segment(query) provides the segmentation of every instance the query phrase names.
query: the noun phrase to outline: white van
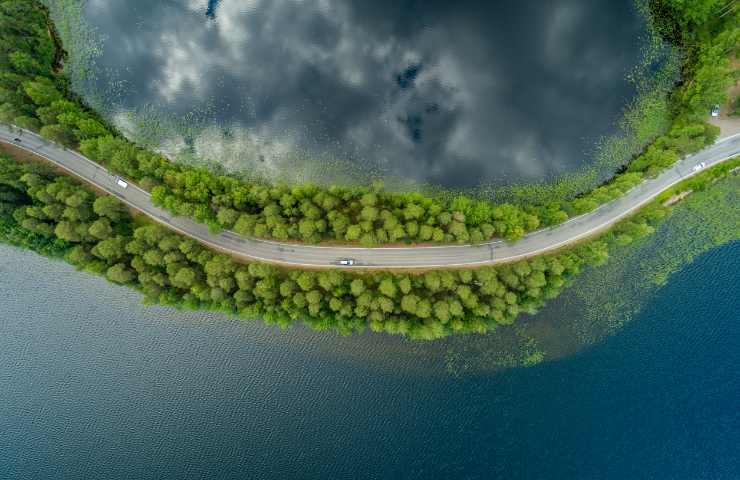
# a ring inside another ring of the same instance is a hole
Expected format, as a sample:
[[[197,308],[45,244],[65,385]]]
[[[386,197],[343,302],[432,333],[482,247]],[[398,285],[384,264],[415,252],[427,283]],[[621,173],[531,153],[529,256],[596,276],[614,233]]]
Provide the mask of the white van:
[[[128,187],[128,183],[119,177],[116,177],[115,180],[116,180],[116,184],[123,189],[125,189]]]

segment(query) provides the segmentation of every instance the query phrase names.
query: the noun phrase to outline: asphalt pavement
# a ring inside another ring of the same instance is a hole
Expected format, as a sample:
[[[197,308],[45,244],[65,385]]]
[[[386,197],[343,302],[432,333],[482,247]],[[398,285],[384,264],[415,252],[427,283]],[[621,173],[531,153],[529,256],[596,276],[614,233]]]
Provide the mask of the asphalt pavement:
[[[596,234],[629,215],[675,184],[697,173],[694,167],[703,163],[708,168],[740,154],[740,134],[725,138],[696,154],[683,159],[654,179],[647,180],[619,198],[587,214],[573,218],[558,226],[532,232],[516,242],[495,241],[472,245],[385,247],[374,248],[302,245],[247,238],[228,231],[217,234],[210,233],[207,227],[188,218],[178,217],[152,204],[149,194],[127,179],[128,186],[124,188],[117,184],[117,175],[78,153],[52,143],[31,132],[0,124],[0,141],[11,144],[42,157],[83,180],[119,198],[124,202],[162,224],[202,243],[240,258],[297,267],[364,269],[404,269],[481,266],[504,263],[553,251]],[[355,259],[354,266],[338,266],[339,259]]]

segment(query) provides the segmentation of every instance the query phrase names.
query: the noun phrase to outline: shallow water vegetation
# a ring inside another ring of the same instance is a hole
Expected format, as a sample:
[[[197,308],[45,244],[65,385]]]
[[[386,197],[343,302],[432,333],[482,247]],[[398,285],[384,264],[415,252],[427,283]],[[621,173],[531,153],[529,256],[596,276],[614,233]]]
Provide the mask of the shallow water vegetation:
[[[584,268],[575,283],[557,299],[551,302],[535,316],[522,316],[512,327],[501,327],[493,334],[482,336],[452,337],[428,347],[441,345],[444,349],[446,369],[456,375],[487,372],[526,365],[528,356],[541,354],[544,361],[561,358],[583,350],[622,330],[668,281],[673,274],[709,250],[740,239],[740,175],[724,175],[700,179],[704,187],[695,191],[667,210],[665,220],[656,225],[656,233],[625,246],[612,246],[609,261],[597,268]]]
[[[597,271],[587,271],[567,296],[572,304],[581,313],[577,333],[582,343],[590,344],[620,329],[638,312],[643,304],[657,289],[666,284],[671,274],[690,262],[699,255],[715,247],[740,239],[740,175],[729,175],[722,178],[707,178],[692,185],[693,193],[671,208],[671,217],[657,228],[657,233],[646,241],[636,243],[631,247],[615,249],[609,263]]]

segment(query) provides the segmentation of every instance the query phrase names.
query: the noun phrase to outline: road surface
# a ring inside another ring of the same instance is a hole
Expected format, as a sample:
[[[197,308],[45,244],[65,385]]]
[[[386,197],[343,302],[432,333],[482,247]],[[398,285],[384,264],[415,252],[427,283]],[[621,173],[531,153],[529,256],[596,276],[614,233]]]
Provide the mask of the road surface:
[[[636,210],[676,183],[696,173],[692,168],[704,161],[707,168],[740,154],[740,134],[726,138],[698,153],[682,160],[656,178],[647,180],[621,197],[589,213],[572,219],[555,227],[532,232],[516,242],[495,241],[473,245],[460,245],[369,248],[353,247],[300,245],[242,237],[229,231],[211,235],[206,226],[187,218],[174,216],[165,210],[153,205],[148,193],[129,181],[126,189],[116,184],[116,175],[78,153],[52,143],[31,132],[0,124],[0,141],[11,144],[42,157],[87,182],[118,197],[130,206],[144,213],[161,224],[210,246],[240,258],[296,267],[366,269],[404,269],[458,267],[469,267],[504,263],[552,251],[600,232]],[[339,266],[338,261],[345,258],[355,259],[355,266]]]

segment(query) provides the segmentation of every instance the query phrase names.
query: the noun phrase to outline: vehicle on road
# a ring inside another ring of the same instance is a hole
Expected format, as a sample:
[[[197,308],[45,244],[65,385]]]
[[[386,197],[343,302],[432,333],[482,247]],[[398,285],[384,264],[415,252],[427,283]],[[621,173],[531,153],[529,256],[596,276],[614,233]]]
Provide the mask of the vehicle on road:
[[[715,105],[712,109],[711,112],[711,116],[714,117],[718,117],[720,114],[720,107],[719,105]]]
[[[21,139],[17,137],[16,137],[12,140],[17,143],[21,143]]]
[[[731,136],[660,174],[647,188],[636,188],[626,193],[622,201],[613,201],[596,210],[538,232],[530,232],[514,245],[500,240],[494,253],[492,243],[484,244],[398,247],[393,249],[352,248],[327,246],[297,245],[293,243],[263,242],[246,236],[241,241],[218,234],[202,233],[202,228],[192,218],[182,218],[176,230],[193,239],[239,256],[282,265],[323,268],[337,268],[354,271],[356,267],[383,270],[397,269],[434,268],[489,265],[511,262],[525,256],[534,256],[558,249],[612,225],[628,214],[638,205],[650,200],[687,176],[700,174],[699,170],[708,169],[710,164],[717,165],[740,154],[740,136]],[[132,192],[127,192],[128,182],[107,170],[101,165],[79,154],[64,154],[62,147],[47,141],[43,157],[84,180],[116,196],[134,208],[170,225],[169,217],[164,218],[151,213],[153,205],[150,196],[133,184]],[[12,143],[13,136],[0,121],[0,142]],[[361,260],[340,256],[348,253],[360,255]],[[33,145],[44,140],[33,137]]]

